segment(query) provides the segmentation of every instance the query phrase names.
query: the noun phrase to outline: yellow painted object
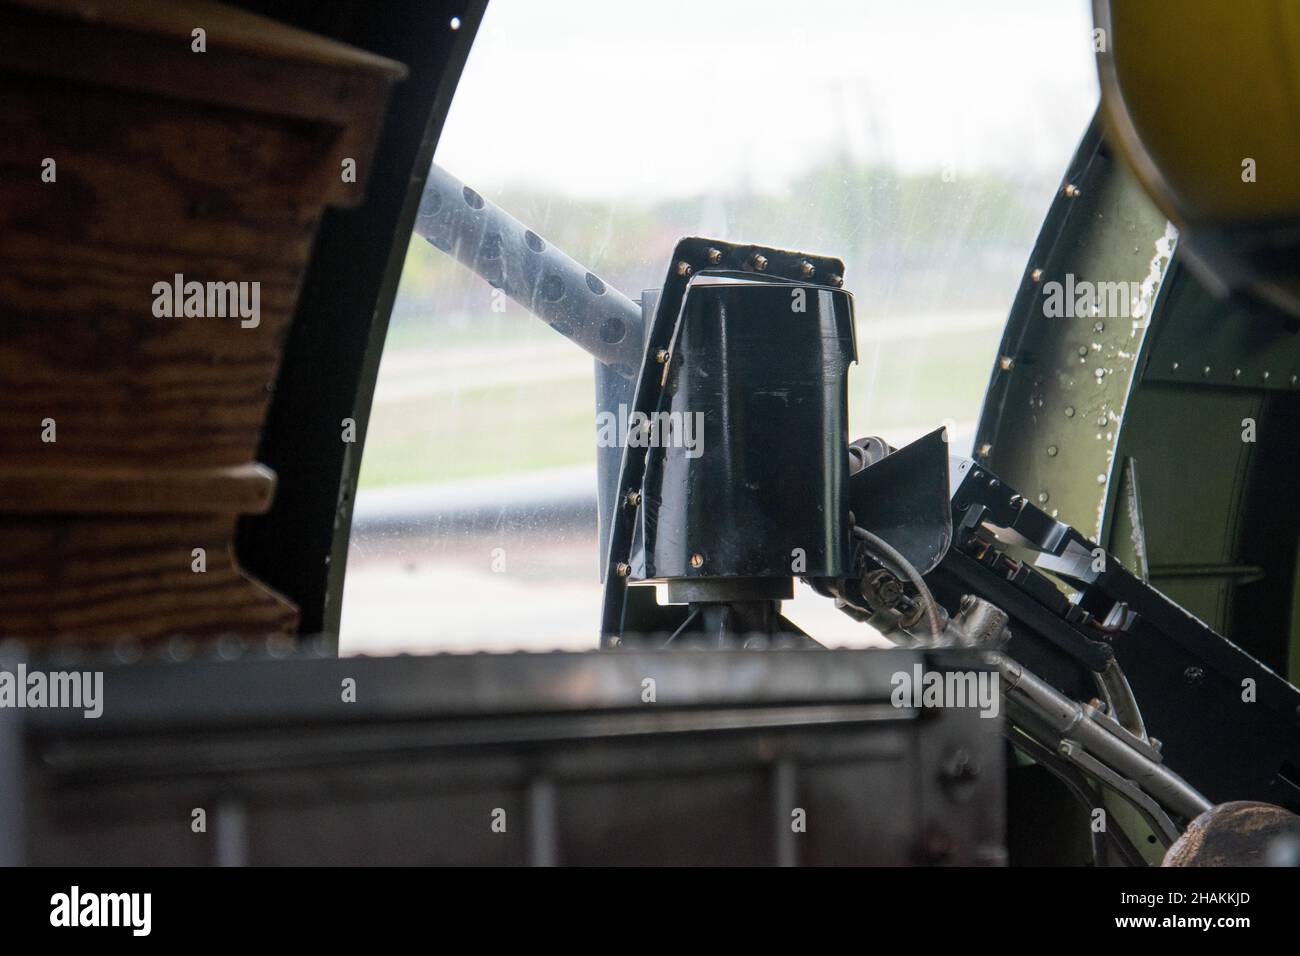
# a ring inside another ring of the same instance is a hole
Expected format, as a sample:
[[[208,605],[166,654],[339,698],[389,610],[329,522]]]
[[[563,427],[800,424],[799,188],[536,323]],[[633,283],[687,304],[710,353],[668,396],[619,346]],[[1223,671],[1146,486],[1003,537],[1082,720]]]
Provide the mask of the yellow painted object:
[[[1130,0],[1096,0],[1098,62],[1101,81],[1103,114],[1111,138],[1159,206],[1181,229],[1199,225],[1236,226],[1300,220],[1300,3],[1290,0],[1189,0],[1168,4]]]

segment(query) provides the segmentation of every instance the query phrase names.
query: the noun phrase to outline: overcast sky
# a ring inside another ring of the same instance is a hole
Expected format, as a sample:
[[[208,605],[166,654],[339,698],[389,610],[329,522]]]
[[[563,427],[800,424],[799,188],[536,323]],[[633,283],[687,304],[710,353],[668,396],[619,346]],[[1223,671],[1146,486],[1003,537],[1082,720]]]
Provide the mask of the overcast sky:
[[[960,175],[986,170],[1032,170],[1057,176],[1091,116],[1098,98],[1087,0],[659,0],[491,0],[444,130],[436,161],[486,191],[520,185],[574,196],[648,200],[749,187],[778,192],[793,175],[839,152],[913,172],[953,169]]]

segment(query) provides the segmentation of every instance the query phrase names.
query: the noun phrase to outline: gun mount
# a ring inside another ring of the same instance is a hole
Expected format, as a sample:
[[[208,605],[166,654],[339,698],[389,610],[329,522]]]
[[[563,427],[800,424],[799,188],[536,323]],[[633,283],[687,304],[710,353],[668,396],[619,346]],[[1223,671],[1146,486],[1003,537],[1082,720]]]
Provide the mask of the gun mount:
[[[1119,800],[1142,822],[1094,836],[1096,859],[1142,864],[1150,843],[1165,849],[1216,800],[1275,797],[1294,759],[1294,718],[1300,698],[1296,689],[1133,575],[1078,531],[1043,513],[986,468],[950,454],[943,428],[899,450],[877,437],[848,442],[846,376],[856,357],[852,298],[843,288],[841,260],[713,239],[684,238],[673,252],[662,289],[644,295],[641,307],[435,166],[416,230],[575,342],[617,374],[597,375],[597,408],[619,407],[617,454],[602,459],[600,504],[605,553],[601,645],[608,649],[821,647],[780,613],[797,577],[901,646],[973,653],[1000,678],[1012,744],[1059,778],[1088,808]],[[1246,678],[1261,688],[1259,708],[1219,708],[1216,739],[1190,738],[1163,707],[1165,742],[1152,738],[1138,702],[1188,666],[1214,675],[1213,685],[1226,700]],[[664,585],[665,603],[654,600],[648,584]],[[1191,775],[1186,779],[1165,763],[1168,754]]]

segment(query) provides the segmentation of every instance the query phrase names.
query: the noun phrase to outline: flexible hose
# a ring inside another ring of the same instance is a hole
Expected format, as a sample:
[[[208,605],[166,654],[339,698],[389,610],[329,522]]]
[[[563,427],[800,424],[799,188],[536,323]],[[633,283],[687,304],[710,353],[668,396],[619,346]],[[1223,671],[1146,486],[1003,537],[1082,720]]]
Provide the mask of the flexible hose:
[[[913,585],[922,597],[933,640],[937,644],[942,637],[943,626],[938,613],[938,605],[918,570],[898,551],[880,537],[860,526],[854,525],[852,531],[854,535],[864,541],[881,559],[894,566],[894,570],[903,574]]]

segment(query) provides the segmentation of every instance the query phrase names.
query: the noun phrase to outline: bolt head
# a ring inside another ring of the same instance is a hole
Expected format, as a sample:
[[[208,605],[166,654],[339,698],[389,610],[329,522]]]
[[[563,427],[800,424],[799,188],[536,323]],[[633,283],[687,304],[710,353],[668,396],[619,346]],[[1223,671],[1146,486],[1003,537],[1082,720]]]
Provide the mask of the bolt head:
[[[693,553],[690,559],[690,563],[692,567],[697,569],[703,566],[704,562],[704,558],[702,554],[698,553]]]
[[[710,248],[707,252],[707,259],[709,263],[715,265],[721,262],[722,256],[721,250],[714,248]]]
[[[685,260],[677,262],[676,271],[679,276],[687,277],[691,275],[692,271],[691,266]]]
[[[815,268],[812,262],[805,260],[800,264],[800,272],[803,277],[810,278],[814,275]]]
[[[627,577],[630,573],[630,565],[626,562],[619,562],[615,568],[615,573],[620,577]]]
[[[757,271],[766,271],[768,264],[768,258],[760,254],[758,254],[753,257],[752,262],[753,268]]]
[[[1030,274],[1031,281],[1035,283],[1040,282],[1044,274],[1042,268],[1034,268]]]

